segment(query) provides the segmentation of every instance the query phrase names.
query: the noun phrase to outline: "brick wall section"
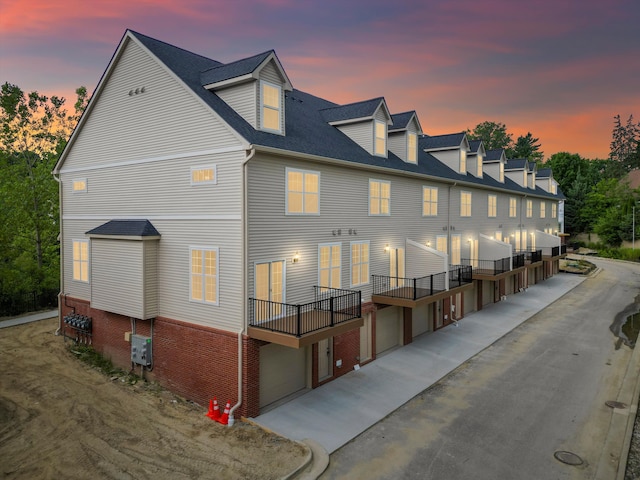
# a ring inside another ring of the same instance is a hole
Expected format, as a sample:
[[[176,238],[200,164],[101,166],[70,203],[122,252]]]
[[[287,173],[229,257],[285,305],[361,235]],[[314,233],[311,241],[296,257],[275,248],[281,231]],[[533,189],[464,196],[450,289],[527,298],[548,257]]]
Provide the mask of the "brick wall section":
[[[144,371],[145,378],[154,381],[185,398],[203,406],[208,406],[209,400],[216,396],[222,409],[228,400],[232,406],[238,401],[238,334],[161,317],[151,320],[135,320],[135,333],[150,337],[153,322],[153,369]],[[131,344],[124,339],[125,332],[132,332],[132,323],[129,317],[92,309],[87,301],[67,297],[60,302],[63,316],[75,309],[75,313],[92,317],[92,338],[94,348],[118,367],[128,372],[132,367],[130,354]],[[259,415],[259,349],[263,342],[243,336],[243,404],[235,411],[235,417],[253,417]],[[133,373],[140,374],[140,366],[136,365]]]

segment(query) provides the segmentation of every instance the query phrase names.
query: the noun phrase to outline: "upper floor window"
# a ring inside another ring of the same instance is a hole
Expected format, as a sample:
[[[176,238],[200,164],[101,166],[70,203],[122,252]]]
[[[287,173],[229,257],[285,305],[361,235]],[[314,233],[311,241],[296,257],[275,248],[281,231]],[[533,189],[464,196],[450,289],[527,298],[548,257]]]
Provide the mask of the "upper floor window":
[[[318,172],[299,170],[286,168],[287,178],[287,182],[286,189],[287,193],[286,206],[286,214],[319,214],[319,183],[320,173]]]
[[[438,212],[438,187],[429,187],[423,186],[423,216],[437,216]]]
[[[546,216],[546,203],[543,201],[541,201],[540,204],[540,218],[545,218]]]
[[[533,201],[531,200],[527,200],[526,207],[526,217],[528,218],[532,218],[533,214]]]
[[[462,191],[461,194],[460,212],[460,216],[465,217],[471,217],[471,206],[472,196],[471,192]]]
[[[488,216],[491,217],[496,217],[497,215],[497,196],[495,195],[488,195]]]
[[[369,215],[390,215],[390,182],[378,180],[369,180]]]
[[[216,167],[214,166],[206,166],[204,167],[191,167],[191,185],[210,184],[217,184]]]
[[[360,241],[358,242],[351,242],[351,287],[368,284],[369,282],[369,241]]]
[[[551,184],[551,193],[556,194],[557,194],[557,183],[556,185],[553,181]]]
[[[412,163],[417,163],[417,134],[409,131],[407,139],[407,160]]]
[[[479,178],[483,177],[483,159],[482,155],[478,154],[477,156],[476,175]]]
[[[193,247],[189,250],[191,255],[190,262],[190,300],[195,302],[218,305],[218,247],[213,247],[203,248],[197,247]]]
[[[88,240],[73,240],[72,244],[73,246],[73,280],[84,282],[89,282],[88,272],[89,274],[89,245]]]
[[[262,81],[261,84],[261,121],[262,129],[274,131],[278,132],[282,132],[281,123],[281,87]]]
[[[73,193],[78,193],[87,192],[88,183],[86,178],[81,178],[83,179],[76,179],[72,180],[72,189]]]
[[[504,183],[504,163],[500,162],[499,163],[499,181],[502,183]]]
[[[467,165],[467,163],[466,150],[462,149],[460,151],[460,168],[459,172],[462,173],[466,173]]]
[[[375,155],[386,156],[387,154],[386,142],[387,132],[386,123],[379,121],[375,121],[375,142],[374,151]]]
[[[557,218],[557,204],[553,203],[551,205],[551,218]]]
[[[514,218],[517,216],[517,201],[515,197],[510,197],[509,200],[509,217]]]

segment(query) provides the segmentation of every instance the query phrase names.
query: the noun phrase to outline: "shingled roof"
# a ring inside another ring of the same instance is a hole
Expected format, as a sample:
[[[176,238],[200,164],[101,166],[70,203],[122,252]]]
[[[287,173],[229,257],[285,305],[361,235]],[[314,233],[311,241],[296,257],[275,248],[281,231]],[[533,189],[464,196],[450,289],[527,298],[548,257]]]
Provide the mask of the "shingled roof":
[[[424,135],[419,142],[420,147],[429,150],[435,150],[456,148],[460,146],[465,136],[465,132],[458,133],[448,134],[433,136]]]
[[[142,219],[143,220],[112,220],[91,230],[86,232],[87,235],[95,235],[141,237],[159,237],[160,233],[156,229],[151,223],[150,221]]]

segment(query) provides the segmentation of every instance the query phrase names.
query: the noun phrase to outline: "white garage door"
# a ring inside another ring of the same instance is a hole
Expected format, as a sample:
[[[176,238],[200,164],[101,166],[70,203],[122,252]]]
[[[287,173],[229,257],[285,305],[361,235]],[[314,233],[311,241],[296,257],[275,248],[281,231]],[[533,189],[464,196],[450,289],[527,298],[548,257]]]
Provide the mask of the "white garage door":
[[[390,307],[376,311],[376,354],[378,355],[385,351],[398,345],[400,337],[400,317],[401,309],[398,307]]]
[[[412,316],[412,336],[415,337],[419,335],[432,330],[431,326],[430,317],[430,313],[433,308],[433,304],[423,304],[413,309]]]
[[[306,387],[306,348],[297,349],[274,344],[269,344],[260,348],[260,408],[268,405]]]

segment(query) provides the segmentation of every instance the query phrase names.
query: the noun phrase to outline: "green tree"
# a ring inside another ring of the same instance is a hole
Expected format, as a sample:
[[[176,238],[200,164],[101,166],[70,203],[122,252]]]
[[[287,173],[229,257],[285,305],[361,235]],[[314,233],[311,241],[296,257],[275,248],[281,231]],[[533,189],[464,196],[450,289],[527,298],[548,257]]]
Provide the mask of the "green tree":
[[[591,220],[590,227],[600,238],[604,242],[613,247],[619,247],[623,240],[632,240],[632,208],[636,199],[636,195],[627,184],[620,182],[616,179],[602,179],[586,197],[584,212],[590,216]]]
[[[0,255],[0,293],[14,293],[19,291],[57,288],[59,275],[58,216],[58,185],[51,173],[64,146],[87,102],[86,89],[82,87],[77,90],[78,99],[74,114],[70,115],[64,108],[65,99],[57,96],[47,97],[34,91],[26,94],[17,86],[6,82],[0,89],[0,193],[0,199],[3,207],[0,211],[0,237],[2,241]]]
[[[508,150],[512,148],[513,144],[512,134],[507,133],[507,129],[505,124],[497,122],[487,121],[480,123],[472,130],[467,130],[467,136],[469,140],[482,140],[484,146],[486,150],[503,149]]]
[[[619,177],[627,173],[632,169],[640,167],[640,123],[636,124],[633,119],[633,115],[630,115],[625,125],[622,124],[620,115],[614,116],[614,127],[612,133],[612,140],[610,146],[610,153],[609,158],[614,164],[618,166],[619,173]]]
[[[509,153],[511,158],[525,158],[531,161],[535,161],[541,167],[544,156],[543,152],[540,150],[541,146],[539,142],[539,138],[534,138],[529,131],[527,135],[518,137],[513,148]]]

